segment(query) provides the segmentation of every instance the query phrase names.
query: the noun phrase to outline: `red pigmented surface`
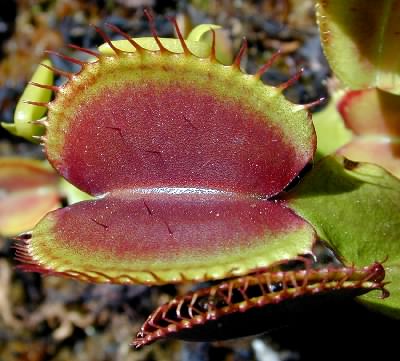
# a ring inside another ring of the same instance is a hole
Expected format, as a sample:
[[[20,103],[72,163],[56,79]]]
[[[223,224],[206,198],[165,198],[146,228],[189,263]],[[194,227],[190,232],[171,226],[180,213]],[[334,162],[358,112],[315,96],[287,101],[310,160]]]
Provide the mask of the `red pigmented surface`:
[[[353,131],[357,135],[382,135],[392,137],[398,137],[400,134],[400,124],[399,119],[400,105],[398,100],[398,96],[385,92],[375,88],[360,90],[348,91],[338,104],[338,110],[342,116],[347,127]]]
[[[127,260],[137,261],[140,254],[140,260],[156,265],[158,261],[168,261],[170,267],[177,261],[189,261],[191,265],[208,263],[213,256],[224,256],[228,254],[237,257],[254,247],[261,245],[282,234],[303,227],[304,221],[278,203],[254,199],[233,199],[225,195],[195,194],[187,195],[156,194],[144,197],[127,195],[122,198],[108,197],[94,201],[80,203],[57,211],[57,222],[54,228],[54,239],[62,241],[62,246],[93,259],[95,254],[102,254],[122,261]],[[82,242],[82,230],[85,230],[85,242]],[[53,246],[49,245],[49,253]]]
[[[146,187],[199,187],[270,196],[279,192],[296,176],[308,160],[297,154],[289,139],[285,141],[280,131],[258,113],[251,112],[239,103],[224,101],[209,93],[178,84],[165,88],[149,83],[142,87],[125,85],[123,89],[100,95],[81,106],[74,119],[69,122],[70,128],[66,136],[62,163],[55,165],[69,181],[91,194],[100,194],[114,189]]]
[[[354,102],[357,102],[360,97],[361,97],[366,93],[362,90],[356,90],[346,93],[346,94],[337,105],[337,109],[342,116],[345,122],[347,127],[351,129],[351,124],[348,123],[348,112],[350,105],[351,107]]]

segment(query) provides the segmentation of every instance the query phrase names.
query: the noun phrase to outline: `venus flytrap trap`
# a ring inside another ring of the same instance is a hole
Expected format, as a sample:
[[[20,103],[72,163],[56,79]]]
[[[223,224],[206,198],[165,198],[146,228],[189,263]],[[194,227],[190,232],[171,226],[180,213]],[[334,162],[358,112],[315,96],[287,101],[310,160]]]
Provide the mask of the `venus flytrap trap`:
[[[324,52],[337,77],[342,81],[341,87],[354,90],[339,90],[333,98],[331,106],[316,116],[318,140],[322,143],[318,148],[320,155],[327,155],[331,151],[341,156],[329,157],[318,163],[302,182],[287,198],[293,209],[314,225],[319,236],[329,242],[344,261],[360,266],[369,261],[387,258],[386,266],[388,286],[393,291],[391,297],[385,302],[369,296],[362,296],[361,301],[394,317],[399,318],[399,277],[398,273],[399,237],[398,223],[400,211],[398,181],[395,177],[399,177],[399,126],[400,122],[399,69],[399,14],[400,2],[396,0],[383,1],[378,8],[371,3],[360,0],[344,2],[338,0],[317,1],[317,16]],[[337,135],[329,138],[329,133]],[[378,164],[381,168],[370,163]]]
[[[218,61],[214,31],[211,44],[198,42],[200,35],[184,40],[175,21],[171,19],[179,39],[159,39],[151,17],[147,13],[153,37],[143,39],[132,38],[113,25],[107,26],[124,39],[112,42],[102,29],[96,29],[106,42],[97,52],[72,46],[94,58],[84,61],[51,52],[82,67],[76,74],[45,66],[68,80],[62,86],[33,84],[40,89],[55,90],[55,100],[35,104],[48,109],[46,121],[41,122],[47,129],[42,141],[49,162],[66,180],[94,198],[49,213],[29,232],[20,237],[16,247],[21,269],[93,282],[157,285],[174,283],[223,280],[220,284],[178,297],[155,311],[144,324],[134,345],[139,347],[163,337],[172,336],[188,339],[207,339],[207,328],[238,314],[316,295],[344,293],[354,296],[373,290],[382,290],[382,298],[388,297],[384,267],[378,262],[388,257],[387,265],[396,267],[397,257],[380,253],[359,258],[341,248],[349,238],[349,248],[357,254],[358,238],[379,242],[375,233],[378,226],[392,243],[400,236],[395,215],[398,210],[400,183],[378,167],[349,162],[341,157],[328,157],[319,162],[300,183],[288,193],[284,190],[314,158],[317,137],[307,110],[319,101],[303,105],[291,104],[281,92],[298,79],[299,75],[276,87],[264,85],[259,78],[271,66],[275,56],[254,74],[246,74],[239,68],[247,46],[245,41],[231,65],[225,65]],[[321,238],[340,251],[342,267],[316,265],[313,247]],[[301,270],[285,270],[279,266],[301,259]],[[352,223],[362,218],[370,225],[362,229]],[[393,293],[397,292],[394,272],[389,269]],[[396,295],[388,307],[397,315]],[[382,209],[378,218],[371,213],[379,205]],[[337,230],[329,218],[342,222]]]
[[[317,17],[321,35],[321,42],[326,56],[335,74],[342,82],[342,87],[352,89],[340,91],[341,95],[335,96],[331,109],[327,109],[316,117],[317,132],[320,140],[331,139],[318,149],[324,154],[328,154],[325,150],[338,153],[355,161],[371,162],[380,165],[395,175],[399,176],[400,154],[399,142],[400,116],[400,63],[399,56],[400,48],[398,39],[400,31],[400,0],[385,0],[377,7],[365,1],[355,0],[344,2],[336,0],[328,1],[317,1]],[[328,142],[330,146],[323,149]],[[343,129],[345,124],[348,130]],[[336,103],[338,110],[334,109]]]
[[[281,326],[282,320],[276,321],[276,315],[265,314],[265,309],[269,308],[279,316],[283,311],[278,307],[283,303],[300,301],[308,296],[315,296],[320,297],[330,293],[341,292],[343,296],[347,292],[352,296],[374,290],[382,290],[381,299],[385,298],[390,295],[384,287],[385,272],[383,266],[377,262],[363,268],[358,269],[354,267],[327,267],[312,270],[310,260],[304,260],[306,268],[300,270],[259,272],[244,277],[229,279],[209,288],[203,288],[176,298],[155,310],[144,323],[133,344],[137,348],[168,336],[188,340],[197,340],[208,341],[221,340],[258,333]],[[254,327],[233,327],[236,320],[240,326],[244,320],[242,314],[248,315],[249,321],[263,319],[269,326],[261,325],[256,321]],[[261,310],[264,313],[253,313]]]
[[[320,29],[321,41],[326,56],[336,76],[347,86],[351,89],[358,90],[373,87],[395,94],[400,95],[400,61],[399,57],[400,11],[400,0],[382,0],[379,5],[368,1],[358,0],[341,1],[337,0],[317,0],[316,11],[318,24]]]
[[[215,59],[215,42],[208,57],[200,58],[193,54],[183,39],[179,39],[183,52],[173,53],[164,46],[152,27],[154,40],[161,49],[149,50],[112,26],[132,46],[129,51],[119,49],[99,30],[113,54],[98,54],[96,62],[82,63],[82,70],[76,74],[60,74],[68,78],[68,82],[58,89],[56,99],[48,104],[46,135],[43,139],[49,161],[67,180],[90,194],[102,197],[92,202],[84,202],[51,214],[38,224],[24,250],[25,267],[93,281],[156,284],[184,281],[218,279],[245,274],[249,271],[310,251],[315,235],[311,227],[280,203],[267,200],[281,191],[311,159],[315,148],[315,134],[305,106],[300,109],[287,101],[280,92],[290,83],[277,88],[267,87],[258,80],[265,68],[250,76],[242,73],[239,67],[243,50],[231,66],[224,66]],[[82,245],[76,229],[86,229],[86,245]],[[252,247],[244,256],[242,247],[252,242]],[[276,115],[265,110],[265,105],[276,109]],[[52,250],[48,249],[49,237],[54,238]],[[117,240],[110,250],[109,245],[110,238]],[[229,83],[230,95],[225,93]]]

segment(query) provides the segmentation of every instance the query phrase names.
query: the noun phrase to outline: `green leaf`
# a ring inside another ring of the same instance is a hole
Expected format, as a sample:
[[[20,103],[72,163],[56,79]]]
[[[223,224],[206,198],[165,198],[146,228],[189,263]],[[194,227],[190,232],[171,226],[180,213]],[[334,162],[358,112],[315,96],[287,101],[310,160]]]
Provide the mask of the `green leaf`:
[[[317,143],[316,160],[335,152],[336,150],[344,145],[351,140],[352,134],[345,126],[340,114],[337,109],[337,104],[343,92],[341,91],[336,91],[332,96],[330,101],[326,108],[319,112],[313,114],[313,122],[317,136]]]
[[[92,199],[93,197],[86,193],[80,190],[70,183],[64,179],[62,178],[59,184],[59,188],[61,193],[65,196],[69,205],[79,202]]]
[[[387,286],[392,295],[386,299],[379,299],[376,293],[363,296],[359,299],[387,314],[400,318],[400,181],[381,168],[372,164],[352,162],[338,156],[326,158],[320,161],[310,173],[303,179],[302,183],[286,196],[289,206],[301,216],[312,224],[321,238],[329,243],[337,252],[346,264],[354,264],[358,266],[364,266],[376,261],[383,261],[387,258],[385,265],[387,273],[386,280],[392,282]]]
[[[340,80],[346,85],[354,89],[358,89],[376,86],[381,89],[396,94],[400,94],[400,57],[398,56],[400,48],[399,36],[400,26],[400,0],[383,0],[378,2],[367,0],[329,0],[317,0],[317,18],[320,29],[322,46],[332,68]]]

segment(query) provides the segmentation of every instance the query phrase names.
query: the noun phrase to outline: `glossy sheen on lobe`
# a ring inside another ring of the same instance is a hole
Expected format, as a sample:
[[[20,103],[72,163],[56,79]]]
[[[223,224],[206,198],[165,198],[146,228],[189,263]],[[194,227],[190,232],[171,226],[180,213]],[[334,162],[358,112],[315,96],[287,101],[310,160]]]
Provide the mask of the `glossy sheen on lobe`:
[[[289,139],[285,139],[280,129],[262,115],[248,109],[243,104],[226,100],[204,90],[193,88],[177,83],[166,86],[148,83],[142,86],[125,84],[123,88],[113,90],[103,89],[102,93],[80,106],[66,133],[62,164],[57,165],[63,175],[71,182],[91,194],[100,194],[114,189],[146,187],[197,187],[271,196],[282,190],[304,166],[308,159],[303,159],[291,144]]]

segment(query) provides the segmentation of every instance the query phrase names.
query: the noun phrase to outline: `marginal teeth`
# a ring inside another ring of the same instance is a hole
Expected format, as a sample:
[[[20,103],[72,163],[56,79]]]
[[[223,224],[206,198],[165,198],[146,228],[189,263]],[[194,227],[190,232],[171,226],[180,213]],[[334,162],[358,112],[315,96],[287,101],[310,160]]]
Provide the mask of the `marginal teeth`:
[[[94,25],[93,26],[96,31],[110,47],[114,52],[116,56],[119,56],[122,52],[122,50],[118,49],[112,42],[110,38],[98,27]]]
[[[43,117],[43,118],[36,120],[31,121],[28,123],[36,125],[41,125],[47,127],[48,127],[49,124],[47,120],[47,117]]]
[[[243,56],[246,54],[247,48],[248,46],[247,41],[244,37],[242,43],[242,44],[240,49],[232,65],[233,68],[240,70],[240,67]]]
[[[40,102],[25,100],[21,101],[26,104],[28,104],[38,106],[44,107],[48,108],[49,104],[48,102]]]
[[[294,84],[296,82],[297,82],[302,75],[304,71],[304,68],[302,68],[297,72],[287,81],[277,86],[279,87],[276,87],[282,91],[288,88]]]
[[[43,143],[47,142],[47,138],[44,136],[37,136],[33,135],[32,138],[37,140],[41,142],[42,143]]]
[[[365,292],[372,290],[382,290],[382,298],[388,297],[389,293],[385,288],[385,270],[380,263],[376,262],[363,268],[347,267],[336,268],[330,267],[318,269],[307,268],[303,270],[269,272],[232,279],[211,287],[197,290],[193,293],[178,297],[160,307],[147,319],[133,344],[138,348],[170,335],[175,334],[184,328],[186,333],[198,325],[205,325],[209,322],[225,315],[241,312],[245,312],[255,307],[263,307],[301,296],[327,292],[334,292],[346,289],[358,290]]]
[[[85,53],[95,57],[98,58],[99,58],[99,54],[89,49],[84,48],[77,46],[73,44],[68,44],[67,46],[71,48]]]
[[[138,53],[142,53],[146,50],[141,46],[126,33],[121,30],[117,27],[112,24],[106,23],[105,25],[125,38],[133,47]]]
[[[258,79],[267,71],[271,68],[271,67],[281,55],[281,49],[278,49],[266,63],[254,74],[254,76],[257,80]]]
[[[72,79],[75,74],[70,72],[64,71],[60,69],[53,67],[43,63],[40,64],[40,65],[61,76],[63,76],[70,80]]]
[[[67,55],[59,53],[55,51],[50,50],[46,50],[45,53],[56,56],[60,58],[78,65],[82,66],[86,64],[88,63],[75,58],[67,56]]]

